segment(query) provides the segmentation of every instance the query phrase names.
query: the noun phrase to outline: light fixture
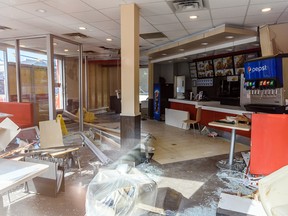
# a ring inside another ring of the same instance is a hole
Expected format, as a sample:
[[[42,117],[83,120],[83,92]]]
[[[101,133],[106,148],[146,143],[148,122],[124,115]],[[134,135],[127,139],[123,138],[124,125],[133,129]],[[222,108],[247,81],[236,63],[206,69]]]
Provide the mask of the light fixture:
[[[207,42],[203,42],[202,44],[201,42],[201,45],[206,46],[209,44]]]
[[[187,57],[183,57],[184,60],[187,60]]]
[[[196,15],[192,15],[188,17],[191,19],[197,19],[199,17]]]
[[[64,52],[68,52],[69,50],[68,49],[64,49]]]
[[[107,38],[106,41],[112,41],[112,39],[111,38]]]
[[[264,8],[261,10],[263,13],[271,11],[271,8]]]
[[[166,53],[162,53],[163,57],[164,56],[168,55]]]
[[[182,48],[180,48],[179,51],[183,52],[185,50]]]
[[[235,37],[231,35],[229,35],[224,38],[229,39],[233,39]]]
[[[27,46],[25,45],[20,45],[21,48],[25,48]]]
[[[86,27],[81,26],[80,25],[79,30],[86,30]]]
[[[55,46],[59,45],[55,42],[53,42],[53,45]]]
[[[37,9],[36,11],[40,13],[46,13],[46,10],[44,9]]]

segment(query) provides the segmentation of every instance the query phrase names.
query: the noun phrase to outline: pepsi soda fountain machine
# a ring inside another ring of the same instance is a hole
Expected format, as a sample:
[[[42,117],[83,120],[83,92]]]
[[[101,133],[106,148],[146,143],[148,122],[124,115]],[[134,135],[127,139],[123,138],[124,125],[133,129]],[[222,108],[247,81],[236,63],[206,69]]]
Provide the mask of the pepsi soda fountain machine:
[[[288,108],[287,109],[288,89],[288,55],[278,55],[276,56],[264,57],[251,60],[247,61],[244,65],[245,69],[244,77],[245,77],[244,87],[248,92],[246,96],[250,99],[250,103],[244,105],[245,109],[249,111],[257,112],[272,113],[286,113]]]

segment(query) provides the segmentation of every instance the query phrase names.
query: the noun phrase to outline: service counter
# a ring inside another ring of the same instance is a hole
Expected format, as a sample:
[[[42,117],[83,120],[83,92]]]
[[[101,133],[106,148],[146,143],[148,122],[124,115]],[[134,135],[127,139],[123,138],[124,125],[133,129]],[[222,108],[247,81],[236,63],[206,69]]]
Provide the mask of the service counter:
[[[185,100],[173,99],[169,99],[170,105],[170,109],[185,111],[189,112],[190,116],[190,119],[195,119],[196,114],[196,110],[200,105],[202,109],[201,119],[200,124],[203,126],[208,126],[208,123],[217,120],[226,118],[226,116],[232,116],[241,115],[244,113],[253,113],[248,111],[247,111],[241,107],[237,106],[221,105],[219,101],[193,101]],[[245,131],[237,131],[237,134],[250,138],[251,134],[249,130],[249,132]],[[220,130],[227,131],[229,131],[229,129],[224,129],[224,128]],[[219,129],[220,128],[214,128],[219,130]]]

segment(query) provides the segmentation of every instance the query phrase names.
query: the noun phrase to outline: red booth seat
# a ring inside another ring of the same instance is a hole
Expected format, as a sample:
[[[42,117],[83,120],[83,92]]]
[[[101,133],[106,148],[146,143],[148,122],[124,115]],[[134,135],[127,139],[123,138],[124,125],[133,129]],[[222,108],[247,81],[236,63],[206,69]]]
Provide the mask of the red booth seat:
[[[16,124],[21,128],[31,127],[34,126],[34,118],[33,103],[25,102],[19,102],[21,103],[15,102],[0,102],[0,112],[6,113],[8,114],[12,114],[13,116],[9,118]],[[1,122],[4,119],[0,119]]]

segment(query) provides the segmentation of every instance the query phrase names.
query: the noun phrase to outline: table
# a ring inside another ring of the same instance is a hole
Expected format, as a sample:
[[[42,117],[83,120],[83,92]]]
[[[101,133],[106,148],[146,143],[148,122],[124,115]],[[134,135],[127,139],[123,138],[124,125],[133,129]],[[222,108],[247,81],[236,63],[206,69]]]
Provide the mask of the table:
[[[40,164],[28,162],[18,161],[6,159],[0,159],[0,194],[2,194],[17,186],[22,184],[42,174],[47,170],[49,166],[45,164]]]
[[[233,130],[231,132],[231,138],[230,147],[229,156],[228,165],[231,167],[233,163],[234,150],[235,146],[236,130],[246,131],[250,131],[251,127],[250,125],[246,124],[242,124],[238,123],[232,124],[229,122],[225,122],[225,120],[220,120],[221,122],[216,121],[210,122],[209,121],[208,125],[212,126],[225,128]]]

